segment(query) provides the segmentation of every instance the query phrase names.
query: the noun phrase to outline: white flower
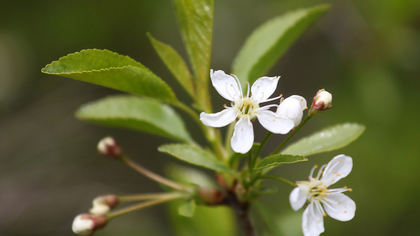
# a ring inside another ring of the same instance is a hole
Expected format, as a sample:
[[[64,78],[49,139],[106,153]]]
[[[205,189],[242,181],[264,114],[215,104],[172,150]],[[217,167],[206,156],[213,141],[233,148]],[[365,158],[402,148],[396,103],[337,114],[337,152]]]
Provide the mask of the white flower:
[[[278,105],[269,105],[262,107],[259,106],[260,103],[272,101],[281,97],[269,99],[276,89],[278,81],[280,77],[262,77],[256,80],[251,89],[251,95],[248,87],[247,95],[244,97],[240,83],[236,77],[226,74],[221,70],[215,71],[211,70],[210,73],[211,80],[214,87],[222,97],[232,102],[232,107],[225,106],[225,109],[217,113],[209,114],[202,112],[200,115],[200,119],[205,125],[213,127],[223,127],[229,124],[239,118],[235,126],[233,135],[231,139],[231,146],[234,151],[240,153],[247,153],[253,145],[254,139],[253,127],[251,121],[257,118],[263,127],[273,133],[280,134],[286,134],[294,127],[289,119],[284,116],[275,113],[269,110],[269,108]]]
[[[354,201],[341,192],[351,191],[353,190],[346,187],[335,189],[327,189],[327,187],[335,183],[342,178],[346,177],[352,171],[352,158],[341,154],[333,158],[326,166],[324,165],[320,170],[317,177],[313,179],[312,175],[316,166],[312,170],[309,177],[309,181],[296,182],[298,186],[291,193],[289,198],[291,206],[296,212],[299,209],[308,201],[309,203],[302,216],[302,228],[305,236],[318,236],[324,231],[323,216],[329,215],[333,218],[340,221],[349,221],[354,217],[356,208]]]

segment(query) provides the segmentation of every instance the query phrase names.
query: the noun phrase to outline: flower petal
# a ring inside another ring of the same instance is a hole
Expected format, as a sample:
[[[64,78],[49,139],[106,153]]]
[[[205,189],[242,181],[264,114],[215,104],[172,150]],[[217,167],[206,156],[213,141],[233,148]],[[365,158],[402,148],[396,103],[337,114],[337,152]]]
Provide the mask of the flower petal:
[[[251,88],[251,90],[252,98],[258,102],[259,103],[263,102],[269,98],[274,92],[276,90],[278,81],[280,77],[265,77],[267,76],[259,78],[255,81]]]
[[[322,213],[319,208],[320,206],[316,206],[316,204],[320,204],[317,202],[311,202],[305,210],[302,217],[302,228],[304,235],[305,236],[318,236],[322,233],[323,233],[325,229],[324,230],[323,218]]]
[[[327,196],[323,199],[327,201],[323,204],[326,212],[329,216],[337,220],[342,221],[347,221],[351,220],[354,216],[355,215],[356,205],[354,201],[349,197],[341,193],[335,193],[327,195]]]
[[[336,156],[329,162],[324,170],[321,180],[326,186],[329,186],[333,184],[342,178],[346,177],[351,171],[353,166],[352,159],[351,157],[342,154]]]
[[[232,148],[235,152],[244,154],[248,152],[252,147],[254,139],[254,136],[252,124],[249,119],[250,118],[242,117],[235,125],[234,131],[233,135],[231,139],[231,146]]]
[[[269,131],[276,134],[285,134],[289,132],[290,130],[294,128],[294,122],[291,120],[286,119],[279,116],[275,113],[271,111],[267,110],[261,110],[256,113],[258,120],[263,127]]]
[[[297,95],[292,95],[287,98],[292,98],[298,100],[300,104],[301,110],[304,111],[307,107],[307,102],[305,98],[301,96]]]
[[[296,211],[300,209],[305,203],[307,199],[308,189],[304,187],[299,186],[299,187],[294,188],[290,194],[289,199],[292,209]]]
[[[200,115],[200,119],[206,126],[215,127],[223,127],[229,124],[235,120],[238,114],[237,114],[233,108],[228,108],[221,111],[221,112],[209,114],[204,112],[203,111]]]
[[[237,80],[232,76],[228,75],[223,71],[222,70],[218,70],[214,72],[211,69],[210,74],[212,84],[219,94],[226,99],[231,101],[235,101],[239,99],[243,96],[238,84]]]
[[[303,111],[301,107],[301,100],[297,99],[293,96],[301,97],[299,96],[295,95],[285,99],[278,107],[276,113],[280,116],[284,118],[292,120],[294,124],[294,127],[298,126],[300,123],[303,115]]]

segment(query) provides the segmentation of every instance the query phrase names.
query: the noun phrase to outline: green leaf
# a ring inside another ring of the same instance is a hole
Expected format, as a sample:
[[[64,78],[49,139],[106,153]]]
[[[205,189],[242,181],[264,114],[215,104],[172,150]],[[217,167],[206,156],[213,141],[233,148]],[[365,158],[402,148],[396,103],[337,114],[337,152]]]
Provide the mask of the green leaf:
[[[181,215],[187,217],[192,217],[194,214],[196,207],[195,201],[193,200],[191,200],[181,205],[178,209],[179,215]]]
[[[233,175],[233,171],[221,162],[214,156],[210,153],[198,147],[184,144],[171,144],[167,145],[159,146],[158,150],[161,152],[167,153],[181,160],[189,163],[195,165],[203,167],[214,170],[218,172],[225,172]]]
[[[177,100],[174,93],[168,85],[157,76],[141,64],[128,57],[119,55],[115,53],[105,50],[89,49],[74,53],[61,58],[57,61],[53,62],[42,69],[42,73],[57,75],[99,85],[134,94],[148,97],[167,102],[173,102]]]
[[[202,82],[206,82],[209,76],[210,66],[211,48],[212,38],[213,22],[214,0],[173,0],[179,24],[183,38],[190,60],[193,70],[197,78]]]
[[[159,56],[167,67],[182,86],[189,94],[193,99],[195,96],[194,87],[193,85],[192,76],[186,64],[179,54],[170,46],[160,42],[151,36],[151,34],[147,34],[148,37]]]
[[[118,95],[116,96],[110,96],[106,98],[91,102],[80,107],[76,113],[76,117],[80,119],[98,124],[114,127],[125,128],[154,134],[180,141],[191,141],[191,138],[180,116],[169,106],[154,100],[130,95]]]
[[[299,155],[307,156],[319,153],[326,152],[338,149],[343,147],[349,144],[360,136],[365,130],[365,126],[355,123],[344,123],[346,124],[341,124],[330,127],[323,130],[315,133],[292,144],[285,149],[280,153],[284,154]]]
[[[247,81],[251,84],[259,77],[265,74],[273,65],[308,27],[325,12],[329,9],[329,5],[321,5],[311,8],[297,10],[275,18],[265,23],[256,29],[249,37],[240,51],[235,60],[232,69],[234,74],[240,79],[242,86],[245,86],[245,82]]]
[[[292,155],[276,154],[265,158],[260,161],[254,169],[255,170],[259,170],[264,169],[270,167],[274,167],[285,164],[292,164],[294,163],[307,161],[308,159],[303,156]]]

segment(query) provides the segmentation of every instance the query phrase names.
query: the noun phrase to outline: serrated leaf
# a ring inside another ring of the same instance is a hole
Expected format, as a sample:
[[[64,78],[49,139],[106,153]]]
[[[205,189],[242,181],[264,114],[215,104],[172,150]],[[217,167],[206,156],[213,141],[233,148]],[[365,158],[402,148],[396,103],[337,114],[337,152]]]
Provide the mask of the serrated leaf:
[[[245,82],[248,81],[251,85],[257,79],[266,73],[273,65],[285,52],[300,35],[320,16],[330,7],[327,5],[322,5],[311,8],[297,10],[275,18],[263,24],[254,31],[247,40],[237,56],[232,67],[233,73],[240,79],[243,88],[245,86]]]
[[[211,48],[212,38],[213,22],[214,0],[173,0],[185,46],[187,50],[193,70],[198,79],[203,82],[206,81],[209,75],[210,67]]]
[[[191,138],[180,116],[169,106],[154,100],[130,95],[118,95],[116,96],[112,96],[88,103],[80,107],[76,113],[77,118],[94,123],[114,127],[125,128],[149,133],[180,141],[190,141]]]
[[[258,163],[254,169],[255,170],[259,170],[264,169],[270,167],[274,167],[285,164],[292,164],[294,163],[307,161],[308,159],[303,156],[292,155],[276,154],[271,156],[270,156],[263,159]]]
[[[177,80],[193,99],[195,95],[192,76],[186,64],[179,54],[170,46],[160,42],[153,37],[149,34],[147,34],[155,50],[158,54],[161,59]]]
[[[181,215],[187,217],[192,217],[194,214],[196,207],[195,200],[191,200],[187,202],[186,202],[179,207],[178,210],[179,215]]]
[[[365,130],[365,126],[359,124],[353,123],[344,123],[346,124],[341,124],[330,127],[315,133],[305,138],[303,138],[292,144],[285,149],[281,152],[282,154],[301,155],[307,156],[319,153],[326,152],[338,149],[346,146],[359,137]]]
[[[223,172],[228,173],[233,175],[233,171],[230,169],[210,153],[198,147],[184,144],[171,144],[167,145],[159,146],[158,150],[161,152],[167,153],[181,160],[189,163],[195,165],[203,167],[214,170],[218,172]]]
[[[197,108],[203,111],[211,112],[211,105],[209,91],[209,79],[211,54],[212,38],[213,22],[214,0],[173,0],[178,21],[181,32],[192,69],[196,79],[196,96]]]
[[[141,64],[128,57],[119,55],[115,53],[105,50],[89,49],[74,53],[61,58],[57,61],[53,62],[42,69],[42,73],[57,75],[99,85],[134,94],[148,97],[167,102],[173,102],[177,100],[171,88],[157,76]]]

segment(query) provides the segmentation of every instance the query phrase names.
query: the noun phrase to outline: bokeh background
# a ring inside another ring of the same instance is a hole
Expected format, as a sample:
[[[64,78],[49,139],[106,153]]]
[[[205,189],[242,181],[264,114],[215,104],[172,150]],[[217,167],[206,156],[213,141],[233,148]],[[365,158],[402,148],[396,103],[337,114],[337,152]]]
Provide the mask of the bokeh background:
[[[148,31],[158,39],[173,46],[186,58],[171,0],[72,1],[34,0],[10,1],[0,0],[0,235],[72,235],[71,223],[75,215],[88,211],[92,198],[105,193],[143,193],[161,191],[155,183],[121,165],[100,157],[96,152],[97,141],[108,134],[114,136],[132,158],[162,175],[166,165],[177,161],[156,151],[156,147],[169,141],[151,135],[93,125],[75,119],[73,113],[81,104],[120,92],[73,80],[43,74],[39,71],[48,63],[70,53],[89,48],[108,49],[133,58],[144,64],[174,87],[179,97],[183,98],[182,91],[153,50],[145,35]],[[348,223],[339,222],[327,217],[325,221],[326,235],[420,235],[420,201],[419,121],[420,79],[420,0],[336,0],[332,1],[276,0],[228,0],[216,1],[213,44],[212,68],[230,72],[232,61],[248,35],[260,24],[271,18],[297,8],[304,8],[328,2],[333,7],[302,36],[267,75],[281,75],[278,92],[286,96],[299,93],[310,101],[318,89],[324,88],[334,94],[334,108],[313,119],[295,139],[335,123],[354,122],[365,124],[367,128],[362,137],[344,149],[314,156],[306,163],[280,167],[276,174],[292,180],[305,180],[313,164],[327,163],[334,155],[344,153],[354,158],[354,171],[337,185],[351,186],[354,191],[348,195],[357,202],[356,217]],[[102,230],[97,235],[174,235],[163,205],[121,217]],[[260,200],[269,207],[284,235],[301,235],[300,218],[303,211],[293,212],[287,202],[291,187],[268,181],[267,185],[279,187],[279,192]],[[215,110],[221,109],[225,101],[213,91]],[[276,136],[268,143],[273,146],[282,140],[284,136]],[[263,129],[257,127],[257,141],[264,136]]]

